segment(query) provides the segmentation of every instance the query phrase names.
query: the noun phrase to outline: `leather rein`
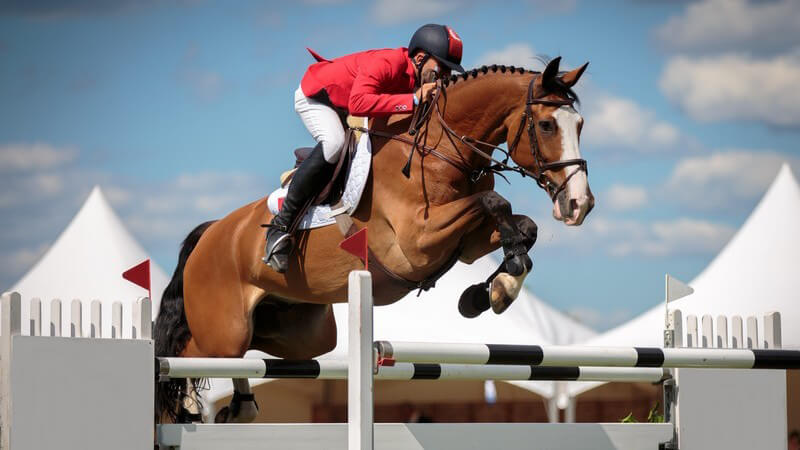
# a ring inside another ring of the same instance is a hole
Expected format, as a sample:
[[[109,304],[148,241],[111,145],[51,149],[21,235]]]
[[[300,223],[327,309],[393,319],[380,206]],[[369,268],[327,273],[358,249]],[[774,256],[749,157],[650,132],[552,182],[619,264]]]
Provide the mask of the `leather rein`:
[[[439,97],[446,94],[445,86],[438,80],[436,93],[431,102],[425,102],[415,111],[408,133],[413,139],[363,127],[352,127],[353,129],[381,137],[401,141],[413,147],[403,171],[407,178],[410,173],[410,166],[413,156],[418,151],[422,157],[430,154],[450,164],[465,174],[473,184],[488,173],[498,174],[508,181],[501,172],[509,171],[533,178],[542,189],[554,200],[565,188],[570,179],[581,170],[588,173],[587,162],[581,158],[557,161],[549,163],[545,162],[540,151],[532,105],[538,104],[552,106],[572,106],[575,100],[551,100],[533,97],[534,76],[530,82],[528,87],[525,111],[522,116],[513,142],[507,150],[493,144],[475,139],[458,133],[447,124],[438,103]],[[488,161],[490,165],[474,169],[464,161],[458,161],[432,147],[420,143],[420,129],[424,125],[426,129],[434,108],[442,129],[450,136],[460,141],[475,153]],[[536,161],[536,173],[516,164],[510,165],[509,160],[519,143],[522,133],[526,127],[529,138],[530,150]],[[560,184],[556,184],[547,176],[546,172],[565,168],[576,164],[580,168],[571,174]],[[481,150],[478,145],[500,151],[506,157],[501,161],[493,158],[491,154]]]

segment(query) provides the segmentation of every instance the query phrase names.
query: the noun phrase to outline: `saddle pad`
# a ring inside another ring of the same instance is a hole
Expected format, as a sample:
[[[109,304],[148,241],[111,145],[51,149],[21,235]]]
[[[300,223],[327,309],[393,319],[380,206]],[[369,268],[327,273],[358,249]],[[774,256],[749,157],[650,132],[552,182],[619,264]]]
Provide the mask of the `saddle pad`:
[[[359,139],[356,150],[341,199],[347,214],[352,214],[357,208],[370,171],[372,157],[371,152],[371,142],[367,134],[362,133]],[[335,224],[335,219],[331,214],[331,205],[322,204],[310,208],[299,224],[298,230],[306,230]],[[268,197],[267,204],[270,211],[273,215],[278,214],[291,182],[287,185],[273,191]],[[365,118],[363,127],[367,126]]]

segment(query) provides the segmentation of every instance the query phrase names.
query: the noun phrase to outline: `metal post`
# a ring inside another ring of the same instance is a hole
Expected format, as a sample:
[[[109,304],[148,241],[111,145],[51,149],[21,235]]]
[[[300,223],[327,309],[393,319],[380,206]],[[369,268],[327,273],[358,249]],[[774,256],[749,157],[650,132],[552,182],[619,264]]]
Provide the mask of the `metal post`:
[[[348,357],[349,361],[348,374],[348,450],[372,450],[374,446],[373,391],[373,306],[371,273],[364,271],[354,271],[349,273],[348,286],[349,318],[348,326],[349,336]]]

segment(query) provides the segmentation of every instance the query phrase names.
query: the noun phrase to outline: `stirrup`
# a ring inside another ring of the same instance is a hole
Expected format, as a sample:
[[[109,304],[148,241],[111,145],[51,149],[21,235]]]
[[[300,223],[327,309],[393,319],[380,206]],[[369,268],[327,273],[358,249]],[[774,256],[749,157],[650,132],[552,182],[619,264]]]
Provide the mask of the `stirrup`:
[[[261,261],[279,273],[283,273],[286,271],[286,267],[282,267],[280,262],[275,258],[276,253],[275,250],[280,247],[284,240],[289,239],[289,249],[285,256],[288,261],[288,256],[292,249],[292,236],[288,233],[278,237],[271,247],[265,247],[265,256],[261,257]]]

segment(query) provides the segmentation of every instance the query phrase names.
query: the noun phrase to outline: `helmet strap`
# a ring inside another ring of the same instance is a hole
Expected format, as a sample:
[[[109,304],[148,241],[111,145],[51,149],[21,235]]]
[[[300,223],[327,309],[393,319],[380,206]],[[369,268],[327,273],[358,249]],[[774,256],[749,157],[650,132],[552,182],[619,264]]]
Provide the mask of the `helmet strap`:
[[[421,79],[422,73],[422,69],[425,64],[431,57],[431,56],[428,52],[424,52],[424,56],[419,63],[415,63],[416,71],[416,77],[415,82],[418,87],[422,85]]]

